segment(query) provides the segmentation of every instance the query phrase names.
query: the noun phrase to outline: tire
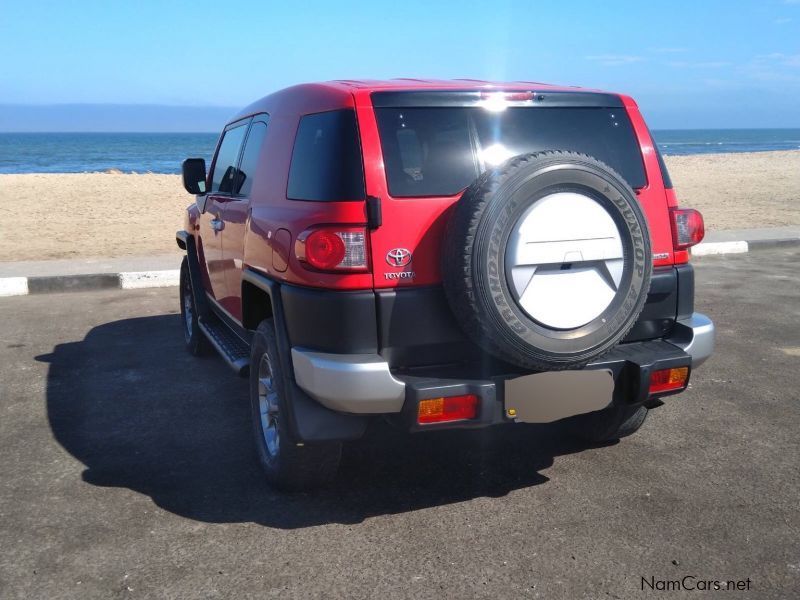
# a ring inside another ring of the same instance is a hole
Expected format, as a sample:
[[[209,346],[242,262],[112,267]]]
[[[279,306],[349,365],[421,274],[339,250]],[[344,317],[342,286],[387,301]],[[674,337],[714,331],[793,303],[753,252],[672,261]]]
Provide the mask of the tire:
[[[527,369],[542,371],[581,367],[611,349],[629,332],[644,307],[650,283],[652,260],[647,223],[632,189],[614,170],[592,157],[572,152],[552,151],[516,156],[497,169],[485,172],[465,191],[447,225],[443,245],[443,286],[453,313],[467,335],[484,350],[501,359]]]
[[[180,270],[180,297],[181,321],[186,347],[190,354],[197,356],[205,356],[209,354],[212,348],[208,340],[199,328],[199,318],[189,271],[188,258],[184,256]]]
[[[582,440],[594,443],[602,443],[614,441],[631,435],[639,430],[644,423],[650,410],[643,406],[635,407],[623,406],[578,416],[571,419],[569,425],[571,433]]]
[[[341,454],[341,442],[307,445],[298,444],[286,420],[287,382],[281,370],[273,321],[267,318],[258,327],[252,340],[249,384],[252,420],[258,459],[269,483],[280,490],[289,491],[302,491],[316,488],[333,480],[337,472]]]

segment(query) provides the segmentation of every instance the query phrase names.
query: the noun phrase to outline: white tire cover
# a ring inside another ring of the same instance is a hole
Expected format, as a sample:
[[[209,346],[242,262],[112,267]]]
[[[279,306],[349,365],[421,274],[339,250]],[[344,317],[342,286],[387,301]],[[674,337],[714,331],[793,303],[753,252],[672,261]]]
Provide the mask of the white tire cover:
[[[513,229],[506,248],[506,260],[508,284],[518,304],[527,315],[545,327],[564,330],[580,327],[594,320],[606,310],[614,298],[623,275],[624,261],[623,246],[619,230],[611,216],[601,204],[588,196],[573,192],[558,192],[543,197],[530,206],[519,219]]]

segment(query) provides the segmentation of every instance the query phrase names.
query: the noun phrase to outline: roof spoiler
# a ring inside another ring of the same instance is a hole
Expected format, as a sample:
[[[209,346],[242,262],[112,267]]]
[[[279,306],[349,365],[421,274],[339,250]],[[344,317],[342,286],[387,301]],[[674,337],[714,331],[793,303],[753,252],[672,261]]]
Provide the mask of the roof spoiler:
[[[490,108],[498,103],[510,107],[580,107],[603,108],[624,108],[623,102],[619,95],[598,92],[548,91],[538,92],[534,90],[506,90],[489,89],[478,91],[473,90],[419,91],[379,91],[370,94],[374,108],[439,107],[483,107]]]

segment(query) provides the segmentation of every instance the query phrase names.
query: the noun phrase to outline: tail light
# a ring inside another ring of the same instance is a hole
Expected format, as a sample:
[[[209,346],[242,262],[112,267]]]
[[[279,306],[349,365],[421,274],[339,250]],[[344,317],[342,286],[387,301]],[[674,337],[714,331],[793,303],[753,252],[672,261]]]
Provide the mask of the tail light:
[[[703,218],[700,212],[692,209],[686,209],[672,208],[670,211],[674,250],[685,250],[699,243],[703,240],[705,231]]]
[[[689,372],[688,366],[654,371],[650,376],[649,395],[671,391],[681,390],[686,386]]]
[[[367,233],[364,227],[355,227],[331,226],[311,229],[304,232],[299,236],[295,245],[295,253],[298,259],[306,266],[316,270],[327,271],[368,271]]]
[[[467,420],[476,418],[478,407],[478,397],[475,395],[457,395],[459,396],[444,397],[421,400],[418,406],[418,423],[423,424],[447,422]]]

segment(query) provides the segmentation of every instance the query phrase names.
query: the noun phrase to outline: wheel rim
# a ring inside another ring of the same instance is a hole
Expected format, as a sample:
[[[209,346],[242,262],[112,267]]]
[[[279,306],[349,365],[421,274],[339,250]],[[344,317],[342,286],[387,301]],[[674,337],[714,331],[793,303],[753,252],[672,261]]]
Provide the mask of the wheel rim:
[[[277,456],[279,449],[279,442],[278,421],[279,417],[278,398],[274,385],[270,360],[266,353],[261,356],[258,369],[258,385],[259,407],[262,433],[267,451],[271,457]]]
[[[183,310],[185,334],[187,341],[191,338],[193,328],[194,314],[192,294],[191,284],[187,276],[185,283],[184,284],[183,293]]]
[[[624,253],[620,232],[610,214],[595,200],[585,195],[572,192],[557,192],[541,198],[529,207],[516,224],[506,249],[506,262],[508,283],[516,301],[525,312],[537,322],[551,329],[574,329],[590,322],[600,316],[615,298],[624,271]]]

